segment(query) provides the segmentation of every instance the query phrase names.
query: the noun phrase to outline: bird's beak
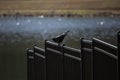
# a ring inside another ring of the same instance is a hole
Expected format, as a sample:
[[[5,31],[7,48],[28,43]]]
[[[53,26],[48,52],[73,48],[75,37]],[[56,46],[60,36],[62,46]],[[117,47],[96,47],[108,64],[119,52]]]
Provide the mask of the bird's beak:
[[[69,32],[70,32],[70,30],[66,31]]]

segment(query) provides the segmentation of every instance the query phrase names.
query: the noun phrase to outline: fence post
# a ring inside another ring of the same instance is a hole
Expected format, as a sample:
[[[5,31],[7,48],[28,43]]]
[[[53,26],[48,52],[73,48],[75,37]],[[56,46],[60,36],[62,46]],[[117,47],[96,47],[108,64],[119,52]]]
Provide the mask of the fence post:
[[[62,52],[61,50],[62,54],[62,59],[63,57],[62,62],[62,80],[64,80],[64,48],[65,44],[63,44],[62,47]]]
[[[45,80],[45,60],[44,53],[45,53],[44,49],[40,48],[35,45],[33,46],[34,54],[34,68],[35,76],[35,80]]]
[[[26,50],[27,54],[27,80],[34,80],[34,59],[33,50],[31,50],[27,48]]]
[[[92,49],[91,48],[92,42],[88,40],[86,40],[83,38],[81,38],[81,56],[82,60],[81,58],[82,62],[82,80],[92,80]]]
[[[92,74],[93,80],[95,80],[94,77],[94,58],[93,58],[95,50],[94,51],[94,46],[95,44],[93,38],[92,40]]]
[[[80,55],[81,57],[80,53],[81,55],[81,51],[77,49],[72,48],[65,46],[63,46],[63,51],[60,52],[63,52],[64,56],[63,54],[63,58],[62,62],[64,63],[63,66],[63,73],[62,76],[63,74],[63,79],[66,80],[81,80],[81,60]]]
[[[117,37],[118,41],[117,39],[118,42],[117,43],[118,48],[118,52],[117,57],[118,55],[118,61],[117,59],[118,63],[118,80],[119,80],[120,76],[120,68],[119,70],[120,64],[120,30],[117,34],[118,39]]]
[[[46,77],[47,74],[47,68],[46,70],[47,66],[46,68],[47,61],[46,56],[46,44],[47,38],[44,42],[45,48],[45,55],[44,53],[45,57],[45,80],[47,80],[47,77],[46,79],[47,76]]]
[[[33,54],[34,58],[33,63],[34,61],[33,65],[34,63],[34,80],[36,80],[36,74],[35,63],[35,53],[34,46],[36,46],[36,44],[33,44]]]
[[[83,77],[83,72],[84,74],[83,67],[83,63],[84,65],[83,60],[83,48],[82,50],[83,46],[83,39],[85,38],[81,38],[80,40],[81,44],[81,64],[82,62],[81,66],[82,70],[81,79],[84,80]]]
[[[46,80],[62,80],[62,72],[63,74],[62,69],[62,64],[63,60],[62,62],[62,55],[63,57],[61,50],[62,50],[61,47],[62,49],[61,45],[59,45],[56,43],[54,43],[50,41],[45,41],[45,51],[46,65]]]

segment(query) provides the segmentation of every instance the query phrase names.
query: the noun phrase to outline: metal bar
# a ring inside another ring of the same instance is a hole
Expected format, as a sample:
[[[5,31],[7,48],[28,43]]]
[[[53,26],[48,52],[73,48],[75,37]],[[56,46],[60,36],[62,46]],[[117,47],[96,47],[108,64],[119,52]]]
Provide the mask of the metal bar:
[[[87,48],[83,48],[83,52],[84,51],[88,53],[92,53],[92,49]]]
[[[92,41],[83,39],[82,42],[84,44],[83,47],[90,48],[92,47]]]
[[[33,50],[27,49],[26,49],[28,57],[29,56],[33,56]]]
[[[34,52],[38,53],[44,56],[45,54],[45,50],[36,46],[33,46]]]
[[[45,58],[42,54],[41,56],[41,53],[38,53],[34,51],[34,64],[35,74],[34,72],[35,76],[35,80],[45,80],[44,77],[45,79],[44,75],[45,76],[44,72],[45,74]]]
[[[31,50],[27,48],[26,50],[27,54],[27,80],[34,80],[34,59],[33,50]]]
[[[64,52],[65,53],[78,57],[80,57],[81,52],[82,51],[74,48],[73,48],[65,46],[63,46]]]
[[[118,62],[117,60],[118,66],[117,65],[118,70],[118,79],[116,80],[119,80],[120,78],[120,67],[119,69],[120,65],[120,30],[117,34],[117,37],[118,41],[117,39],[118,43],[117,41],[118,51],[117,55],[118,57]]]
[[[108,52],[106,52],[106,51],[96,47],[94,47],[94,50],[100,52],[102,54],[104,54],[112,58],[117,60],[119,58],[117,56]]]
[[[29,59],[34,59],[34,57],[32,56],[28,56]]]
[[[58,47],[58,44],[57,47],[55,45],[53,48],[53,45],[49,44],[48,41],[45,41],[45,56],[46,62],[45,60],[46,64],[46,80],[62,80],[62,56],[63,56],[61,52],[62,52],[62,48],[60,47]],[[58,49],[55,48],[60,48],[61,48],[60,52]]]
[[[84,67],[83,64],[84,66],[83,55],[83,42],[84,38],[82,38],[80,39],[81,45],[81,64],[82,62],[81,66],[82,70],[81,68],[82,72],[81,76],[82,74],[81,79],[81,80],[85,80],[84,76],[85,77],[86,77],[84,73],[84,69],[83,71]]]
[[[92,56],[91,58],[92,54],[92,48],[91,50],[92,46],[92,42],[88,40],[86,40],[83,38],[81,38],[81,55],[82,61],[81,59],[82,65],[82,80],[92,80]]]
[[[50,41],[46,41],[45,44],[46,42],[46,47],[60,51],[61,51],[61,45],[59,45]]]
[[[46,60],[47,58],[46,69],[47,69],[46,72],[47,70],[46,77],[47,75],[46,79],[49,80],[61,80],[62,78],[62,52],[61,55],[59,51],[57,54],[57,51],[47,48],[46,51]]]
[[[45,76],[44,78],[45,74],[45,55],[44,57],[45,53],[45,50],[36,46],[36,45],[33,46],[34,54],[34,61],[35,75],[35,80],[45,80]]]
[[[64,50],[63,46],[64,48],[65,44],[64,44],[63,43],[62,48],[62,80],[65,80],[65,69],[64,71],[65,64],[64,66],[65,62],[65,58],[64,53],[65,55]]]
[[[67,53],[77,56],[80,56],[81,51],[77,49],[65,46],[63,46],[64,52]],[[63,47],[59,46],[55,43],[48,41],[46,41],[46,44],[47,48],[51,49],[50,48],[53,50],[53,49],[56,50],[60,51],[61,53],[62,48]]]
[[[62,56],[62,53],[61,52],[50,48],[47,48],[45,49],[55,53],[55,54],[58,53],[56,54],[61,54]]]
[[[77,49],[72,48],[65,46],[63,46],[63,73],[64,71],[63,75],[63,79],[66,80],[81,80],[81,58],[80,57],[81,51]]]
[[[64,56],[71,58],[76,60],[81,61],[81,58],[68,54],[64,53]]]
[[[94,51],[95,42],[93,38],[92,41],[92,80],[95,80],[95,76],[94,65],[95,64],[94,61],[95,49]]]
[[[109,44],[101,41],[97,39],[93,39],[92,45],[93,53],[93,80],[116,80],[117,76],[117,65],[116,60],[117,62],[117,56],[113,54],[110,54],[113,52],[108,52],[108,49],[114,49],[115,51],[116,48]]]
[[[45,57],[45,77],[44,75],[45,79],[46,80],[47,80],[47,61],[46,57],[47,57],[46,53],[47,47],[46,45],[47,39],[44,41],[45,47],[45,55],[44,53]]]
[[[42,55],[38,53],[34,53],[35,55],[40,57],[44,59],[45,59],[45,56]]]
[[[106,51],[115,55],[116,55],[117,51],[117,47],[105,42],[95,38],[93,38],[93,40],[95,44],[94,46],[102,49]]]

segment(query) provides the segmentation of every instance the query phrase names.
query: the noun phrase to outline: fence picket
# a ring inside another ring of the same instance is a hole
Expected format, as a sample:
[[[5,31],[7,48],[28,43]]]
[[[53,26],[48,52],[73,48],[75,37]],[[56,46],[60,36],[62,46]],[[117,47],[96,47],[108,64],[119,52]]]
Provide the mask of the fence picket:
[[[26,50],[27,52],[27,80],[34,80],[34,57],[33,50],[28,49]]]
[[[81,38],[81,52],[82,58],[81,56],[82,60],[82,80],[92,80],[92,52],[91,45],[92,47],[92,42],[88,40],[86,40],[83,38]]]
[[[117,51],[116,47],[113,46],[107,43],[97,39],[93,38],[92,44],[93,50],[93,80],[117,80],[117,56],[115,55]]]
[[[117,52],[118,58],[118,80],[120,79],[120,67],[119,69],[120,65],[120,30],[117,35],[118,37],[118,46],[117,44],[118,48],[118,54]]]
[[[95,46],[108,52],[112,54],[117,55],[116,52],[117,54],[117,47],[115,46],[100,40],[95,38],[93,38],[93,39]]]
[[[35,80],[45,80],[45,55],[44,57],[45,51],[44,50],[36,46],[33,47],[34,53],[34,66],[35,74],[34,72],[35,76]]]
[[[63,65],[64,71],[64,78],[62,79],[67,80],[81,80],[82,78],[81,74],[82,75],[81,61],[81,51],[77,49],[72,48],[65,46],[63,46],[63,52],[64,56],[63,54],[64,58],[64,63],[63,61],[64,67]]]
[[[46,80],[62,80],[63,78],[63,74],[62,76],[63,71],[63,67],[62,69],[63,65],[63,61],[61,60],[63,60],[63,56],[61,52],[61,47],[53,43],[46,41],[45,44],[45,51],[46,65]],[[60,47],[59,48],[59,49],[56,48]]]
[[[34,47],[33,45],[33,50],[27,49],[27,74],[28,80],[119,80],[119,67],[120,61],[119,63],[120,56],[119,58],[120,50],[120,30],[118,33],[118,47],[112,45],[101,40],[94,38],[93,37],[92,41],[81,38],[81,48],[80,50],[63,45],[59,45],[50,41],[45,40],[45,49],[40,48],[35,45]]]

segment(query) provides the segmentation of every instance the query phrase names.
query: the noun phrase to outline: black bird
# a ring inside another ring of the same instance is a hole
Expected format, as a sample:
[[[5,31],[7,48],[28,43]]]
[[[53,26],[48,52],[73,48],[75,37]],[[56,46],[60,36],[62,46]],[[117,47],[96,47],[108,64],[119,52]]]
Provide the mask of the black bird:
[[[61,34],[62,35],[59,35],[54,38],[52,38],[52,40],[60,45],[68,33],[69,32],[71,32],[69,30],[67,31],[66,32]]]

